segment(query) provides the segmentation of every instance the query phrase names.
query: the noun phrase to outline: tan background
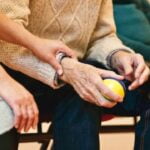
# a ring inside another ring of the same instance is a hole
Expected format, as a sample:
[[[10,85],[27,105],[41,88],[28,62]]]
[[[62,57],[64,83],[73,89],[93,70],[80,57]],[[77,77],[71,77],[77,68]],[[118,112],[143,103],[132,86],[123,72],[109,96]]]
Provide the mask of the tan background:
[[[134,138],[134,133],[111,133],[113,134],[109,133],[110,134],[105,133],[103,135],[102,133],[100,137],[101,139],[101,150],[133,150]],[[115,118],[117,119],[113,119],[109,121],[103,122],[103,124],[131,124],[133,123],[133,119],[131,118]],[[30,149],[35,150],[39,150],[40,144],[36,143],[28,143],[24,144],[20,144],[19,149],[20,150],[26,150]],[[48,125],[46,124],[43,125],[45,130],[46,130]]]

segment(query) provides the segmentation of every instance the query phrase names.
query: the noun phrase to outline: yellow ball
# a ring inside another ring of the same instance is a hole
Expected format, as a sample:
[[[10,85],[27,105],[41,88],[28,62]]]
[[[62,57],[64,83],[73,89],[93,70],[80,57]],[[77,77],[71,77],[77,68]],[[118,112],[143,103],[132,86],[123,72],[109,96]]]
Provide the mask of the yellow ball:
[[[104,79],[103,81],[105,85],[109,88],[116,94],[124,98],[125,94],[125,88],[120,82],[122,81],[119,81],[116,79],[109,78],[111,79],[107,78],[109,79]]]

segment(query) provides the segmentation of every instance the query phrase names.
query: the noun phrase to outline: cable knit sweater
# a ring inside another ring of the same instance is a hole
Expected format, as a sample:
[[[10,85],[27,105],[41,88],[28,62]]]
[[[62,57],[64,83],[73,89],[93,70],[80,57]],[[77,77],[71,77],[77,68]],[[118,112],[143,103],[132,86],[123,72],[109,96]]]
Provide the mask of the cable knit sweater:
[[[57,39],[63,41],[68,46],[75,51],[79,59],[93,59],[101,62],[106,65],[108,56],[110,56],[113,52],[117,50],[122,49],[130,50],[129,48],[125,47],[117,37],[113,18],[112,9],[112,4],[111,0],[30,0],[0,0],[0,12],[5,14],[13,20],[17,22],[22,25],[34,34],[40,37],[50,39]],[[60,87],[54,84],[54,79],[55,71],[50,65],[45,63],[41,61],[37,58],[28,50],[20,46],[11,44],[0,40],[0,60],[9,67],[32,77],[54,88]],[[13,116],[11,111],[7,104],[3,101],[0,101],[0,116],[1,120],[0,127],[0,134],[10,129],[12,125]],[[2,111],[5,109],[6,111]]]
[[[31,32],[36,35],[43,38],[52,39],[58,39],[62,41],[68,45],[72,49],[76,52],[79,59],[87,58],[96,60],[105,64],[107,64],[106,61],[107,56],[113,51],[119,49],[127,49],[116,36],[115,31],[115,27],[113,19],[112,8],[112,4],[111,0],[30,0],[0,0],[0,12],[5,14],[12,19],[17,22],[24,26]],[[37,58],[28,50],[22,47],[4,42],[0,41],[0,60],[9,67],[16,70],[26,74],[47,84],[54,88],[57,88],[53,81],[55,72],[53,68],[48,64],[41,61]]]

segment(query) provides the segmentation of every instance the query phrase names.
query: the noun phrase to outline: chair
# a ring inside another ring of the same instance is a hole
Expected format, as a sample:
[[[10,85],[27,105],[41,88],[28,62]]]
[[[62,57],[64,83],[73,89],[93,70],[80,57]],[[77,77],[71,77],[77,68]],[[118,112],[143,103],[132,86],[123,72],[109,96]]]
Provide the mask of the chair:
[[[19,142],[23,143],[30,142],[37,142],[41,143],[41,145],[40,150],[47,150],[48,147],[50,142],[53,138],[52,129],[52,124],[49,125],[48,130],[46,133],[44,133],[42,127],[42,123],[47,122],[47,120],[41,120],[38,125],[37,132],[38,133],[24,133],[20,134],[20,137]],[[135,126],[137,122],[137,117],[133,117],[133,124],[127,125],[106,125],[102,126],[100,130],[102,134],[103,133],[108,133],[125,132],[133,132],[135,128]],[[103,121],[109,120],[114,118],[116,116],[112,115],[104,115],[103,117]],[[51,148],[51,150],[53,149],[53,145]]]

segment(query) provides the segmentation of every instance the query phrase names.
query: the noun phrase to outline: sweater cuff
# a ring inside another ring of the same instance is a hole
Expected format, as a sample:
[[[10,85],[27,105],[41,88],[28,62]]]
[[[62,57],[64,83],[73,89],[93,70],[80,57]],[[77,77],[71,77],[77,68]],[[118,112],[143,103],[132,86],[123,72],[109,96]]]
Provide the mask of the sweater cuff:
[[[112,64],[112,56],[119,51],[124,51],[129,53],[133,53],[135,52],[131,49],[130,48],[122,49],[118,48],[120,49],[113,50],[106,58],[107,66],[110,68],[108,69],[112,69],[113,68],[111,64]]]
[[[57,72],[55,72],[54,81],[54,85],[57,87],[62,87],[62,86],[66,84],[63,82],[63,81],[59,79],[59,76]],[[61,52],[57,54],[56,57],[57,61],[61,64],[62,59],[66,57],[69,57],[64,53]]]

